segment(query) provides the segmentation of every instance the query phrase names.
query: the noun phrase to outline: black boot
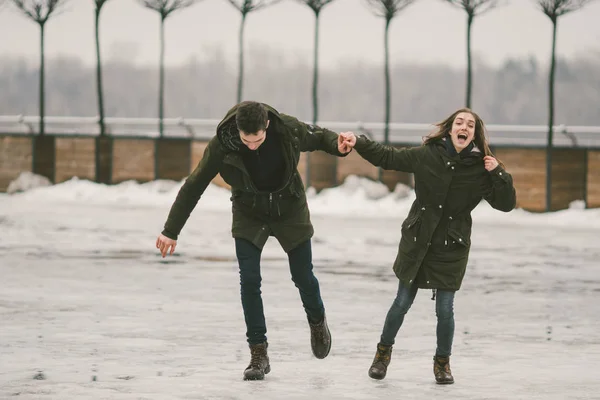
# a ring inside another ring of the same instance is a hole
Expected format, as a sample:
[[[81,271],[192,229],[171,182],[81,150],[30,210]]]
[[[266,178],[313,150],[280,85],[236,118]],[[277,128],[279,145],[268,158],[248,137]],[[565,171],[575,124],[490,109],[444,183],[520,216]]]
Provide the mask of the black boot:
[[[390,364],[392,351],[392,346],[379,343],[377,346],[377,350],[372,364],[370,368],[368,373],[371,378],[380,380],[385,378],[387,372],[387,368]]]
[[[433,372],[434,372],[436,383],[441,384],[454,384],[454,379],[452,375],[449,363],[449,357],[434,356]]]
[[[329,354],[331,347],[331,335],[328,327],[327,322],[325,315],[320,323],[311,323],[309,319],[309,324],[311,332],[311,345],[312,351],[316,358],[321,359],[325,358]]]
[[[269,359],[267,353],[268,342],[264,342],[259,344],[250,344],[251,360],[249,366],[245,369],[244,374],[244,380],[263,380],[266,373],[267,375],[270,371]]]

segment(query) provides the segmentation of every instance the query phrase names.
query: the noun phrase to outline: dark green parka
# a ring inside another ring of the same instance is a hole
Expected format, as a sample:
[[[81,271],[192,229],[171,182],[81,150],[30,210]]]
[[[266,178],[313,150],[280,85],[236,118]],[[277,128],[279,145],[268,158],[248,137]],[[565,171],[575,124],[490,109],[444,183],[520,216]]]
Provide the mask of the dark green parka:
[[[306,124],[291,116],[280,113],[268,105],[262,104],[267,108],[270,124],[268,134],[273,131],[281,137],[281,150],[284,154],[285,164],[284,180],[280,188],[272,192],[261,192],[257,190],[244,164],[239,151],[244,145],[241,141],[235,119],[236,112],[239,105],[234,106],[217,126],[216,136],[211,139],[200,162],[181,188],[171,209],[162,233],[172,239],[176,239],[204,191],[218,173],[232,188],[232,236],[250,241],[259,248],[263,247],[269,236],[275,236],[284,250],[288,252],[311,237],[314,232],[304,190],[304,186],[297,168],[301,151],[322,150],[335,156],[345,156],[337,151],[337,133],[312,125]]]
[[[360,135],[354,149],[370,163],[385,169],[414,173],[416,199],[402,225],[399,249],[394,265],[394,272],[405,286],[416,284],[419,288],[450,290],[460,289],[467,265],[471,243],[472,211],[483,198],[494,208],[506,212],[511,211],[516,206],[516,195],[511,175],[500,166],[489,172],[484,168],[483,155],[475,146],[468,154],[450,155],[446,148],[445,138],[418,147],[398,149],[372,141]]]

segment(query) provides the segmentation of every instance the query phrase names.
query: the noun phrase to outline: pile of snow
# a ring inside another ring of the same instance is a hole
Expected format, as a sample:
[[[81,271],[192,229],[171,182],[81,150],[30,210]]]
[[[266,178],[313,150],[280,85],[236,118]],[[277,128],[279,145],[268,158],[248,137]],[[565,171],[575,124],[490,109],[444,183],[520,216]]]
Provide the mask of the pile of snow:
[[[315,214],[340,215],[342,216],[399,217],[406,216],[414,199],[414,192],[408,185],[398,184],[392,193],[383,183],[362,177],[354,176],[348,176],[341,186],[324,189],[318,194],[313,191],[307,192],[311,213]]]
[[[78,202],[97,205],[111,205],[170,206],[175,198],[184,181],[158,180],[145,183],[139,183],[135,181],[127,181],[113,185],[100,184],[87,180],[82,180],[75,177],[67,181],[47,187],[42,185],[30,188],[22,193],[14,194],[24,201],[35,201]],[[206,205],[219,208],[230,208],[229,202],[230,192],[226,189],[210,184],[200,201]],[[225,204],[225,207],[218,205]]]
[[[119,206],[141,206],[167,208],[171,206],[184,181],[159,180],[146,183],[128,181],[114,185],[105,185],[75,178],[62,183],[50,186],[46,179],[29,173],[24,173],[15,181],[11,183],[10,195],[1,195],[21,201],[42,202],[56,201],[61,203],[70,202],[121,207]],[[415,197],[414,191],[406,185],[398,184],[392,193],[383,184],[363,177],[349,176],[341,186],[322,190],[319,194],[311,187],[307,192],[311,215],[334,215],[352,218],[405,218]],[[472,213],[475,222],[480,222],[515,225],[531,224],[546,226],[568,226],[600,229],[600,209],[585,209],[583,201],[574,201],[568,209],[549,213],[533,213],[520,209],[505,213],[495,210],[487,202],[483,201]],[[197,209],[213,211],[230,211],[230,190],[210,184],[197,205]]]
[[[49,179],[43,176],[35,174],[31,172],[22,172],[16,179],[10,182],[7,189],[7,193],[11,194],[19,192],[24,192],[34,188],[51,186],[51,183]]]

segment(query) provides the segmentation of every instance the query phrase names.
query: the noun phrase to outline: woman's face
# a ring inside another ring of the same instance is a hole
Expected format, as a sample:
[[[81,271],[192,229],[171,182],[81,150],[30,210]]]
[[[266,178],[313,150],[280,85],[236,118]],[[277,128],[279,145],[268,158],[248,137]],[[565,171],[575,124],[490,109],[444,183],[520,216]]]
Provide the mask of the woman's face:
[[[465,148],[473,141],[475,134],[475,117],[471,114],[466,112],[462,112],[455,116],[450,134],[451,139],[456,151],[460,153]]]

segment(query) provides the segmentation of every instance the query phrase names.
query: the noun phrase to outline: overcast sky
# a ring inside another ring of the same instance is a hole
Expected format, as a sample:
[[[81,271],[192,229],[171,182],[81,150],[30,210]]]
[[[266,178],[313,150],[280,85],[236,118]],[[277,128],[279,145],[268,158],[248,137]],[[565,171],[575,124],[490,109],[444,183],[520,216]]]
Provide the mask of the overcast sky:
[[[446,63],[453,66],[465,65],[465,13],[439,0],[419,0],[393,19],[390,30],[391,62]],[[538,8],[533,0],[512,0],[506,5],[477,18],[473,27],[473,50],[479,59],[494,66],[511,57],[526,57],[533,55],[546,65],[551,47],[551,22]],[[218,47],[231,59],[235,59],[238,49],[239,12],[225,0],[204,0],[190,8],[173,14],[166,22],[166,64],[183,64],[193,57],[200,59]],[[370,64],[381,64],[383,59],[383,19],[373,15],[364,0],[334,0],[321,14],[320,54],[321,66],[328,68],[358,61]],[[103,10],[101,21],[101,43],[105,59],[126,59],[139,64],[156,64],[158,57],[159,18],[156,12],[144,8],[135,0],[110,0]],[[308,63],[312,62],[314,15],[306,5],[294,0],[285,0],[273,6],[249,14],[246,23],[246,45],[253,47],[266,47],[281,51],[284,58],[293,61],[302,58]],[[63,11],[47,24],[46,53],[48,57],[67,55],[78,57],[88,64],[94,63],[93,0],[69,0]],[[600,1],[595,1],[582,10],[560,18],[557,51],[559,56],[569,58],[586,54],[600,55]],[[8,5],[0,11],[0,55],[24,56],[36,61],[39,56],[39,27]]]

